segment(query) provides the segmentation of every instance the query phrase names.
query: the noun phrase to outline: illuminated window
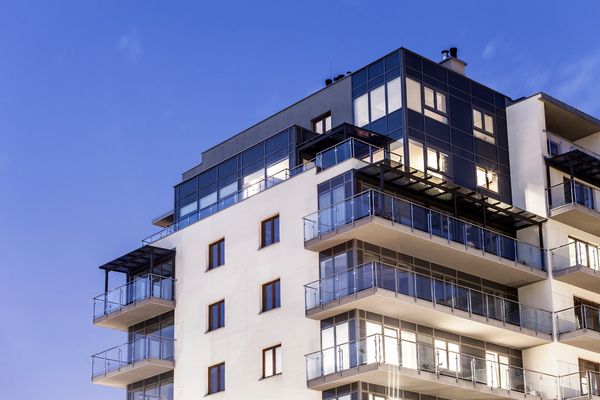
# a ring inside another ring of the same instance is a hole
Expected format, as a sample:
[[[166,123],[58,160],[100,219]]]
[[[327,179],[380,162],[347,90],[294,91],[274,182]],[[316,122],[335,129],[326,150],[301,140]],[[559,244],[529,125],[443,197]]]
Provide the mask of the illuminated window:
[[[447,154],[436,149],[429,147],[427,149],[427,168],[429,172],[436,176],[441,177],[441,175],[448,174],[449,170],[449,158]]]
[[[481,140],[485,141],[492,144],[495,144],[494,131],[494,124],[492,115],[483,112],[475,109],[473,109],[473,128],[474,136]]]
[[[422,144],[416,141],[411,139],[409,142],[409,160],[411,169],[415,169],[421,171],[425,171],[424,153]]]
[[[447,124],[448,120],[446,115],[447,111],[446,100],[446,95],[435,89],[423,85],[419,82],[409,78],[406,78],[407,102],[407,107],[415,111],[423,114],[442,123]]]
[[[379,86],[364,94],[354,99],[354,117],[355,125],[362,127],[383,117],[401,108],[402,106],[401,81],[399,77],[389,81],[384,85]]]
[[[497,193],[499,192],[498,181],[498,176],[496,172],[491,171],[479,166],[476,167],[477,181],[477,186]]]
[[[422,113],[421,88],[421,84],[413,79],[407,78],[406,79],[407,103],[408,108],[418,112]]]

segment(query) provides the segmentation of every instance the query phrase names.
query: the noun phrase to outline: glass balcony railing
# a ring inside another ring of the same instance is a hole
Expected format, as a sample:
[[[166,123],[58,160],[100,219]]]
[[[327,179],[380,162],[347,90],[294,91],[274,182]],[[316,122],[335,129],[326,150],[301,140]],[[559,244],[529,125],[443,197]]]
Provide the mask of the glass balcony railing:
[[[410,271],[406,269],[377,262],[371,262],[305,285],[305,307],[307,311],[317,308],[344,297],[354,295],[359,292],[367,289],[378,288],[389,290],[393,292],[465,312],[550,335],[552,335],[552,312],[526,306],[517,302],[428,276]]]
[[[600,271],[600,256],[598,247],[582,242],[576,242],[578,241],[550,250],[550,255],[552,263],[552,267],[553,271],[561,271],[572,267],[579,266],[586,267],[598,272]]]
[[[548,203],[549,211],[561,207],[571,205],[579,205],[598,212],[597,203],[600,199],[600,192],[592,187],[582,184],[573,180],[568,180],[564,182],[553,186],[547,189]]]
[[[563,334],[580,330],[590,330],[600,332],[600,310],[590,306],[584,305],[581,305],[555,312],[557,323],[557,329],[559,334]]]
[[[424,343],[418,343],[393,336],[376,334],[361,339],[342,344],[313,353],[306,356],[306,364],[308,381],[357,367],[374,364],[396,366],[402,369],[408,369],[448,376],[476,384],[485,385],[492,389],[503,389],[507,391],[515,391],[547,399],[558,399],[557,377],[505,364],[490,358],[486,359],[451,351],[446,347],[440,348]],[[461,386],[457,381],[457,386],[470,390],[467,386]]]
[[[145,335],[141,335],[128,342],[96,354],[92,356],[92,379],[117,371],[145,360],[161,360],[170,361],[174,360],[174,338]]]
[[[596,371],[584,370],[585,371],[576,372],[569,374],[563,375],[559,377],[560,398],[565,400],[569,399],[592,398],[598,398],[595,396],[600,396],[600,373]]]
[[[391,154],[380,148],[354,138],[350,138],[318,153],[314,159],[291,169],[285,169],[248,186],[208,206],[181,218],[160,231],[142,240],[143,244],[150,244],[192,224],[231,206],[245,199],[262,192],[306,171],[314,169],[318,172],[334,166],[352,158],[358,159],[368,163],[373,163],[383,159]],[[394,155],[393,159],[400,163],[401,157]]]
[[[374,216],[383,218],[407,227],[463,245],[467,248],[473,248],[534,269],[545,271],[543,255],[543,250],[536,246],[501,234],[396,197],[373,190],[368,190],[330,207],[316,212],[304,218],[304,242],[314,239],[365,218]]]
[[[93,316],[94,320],[105,316],[114,312],[120,311],[125,307],[150,298],[156,298],[166,300],[174,300],[174,284],[175,280],[171,277],[165,277],[154,274],[147,274],[114,289],[110,291],[97,296],[93,300]]]

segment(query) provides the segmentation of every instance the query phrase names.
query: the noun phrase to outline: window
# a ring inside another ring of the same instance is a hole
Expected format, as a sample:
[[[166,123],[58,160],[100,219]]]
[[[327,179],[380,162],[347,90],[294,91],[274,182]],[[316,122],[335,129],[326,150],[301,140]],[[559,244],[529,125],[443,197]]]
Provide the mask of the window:
[[[449,171],[449,158],[447,154],[440,151],[431,147],[427,147],[427,170],[433,175],[441,178],[441,176],[447,174]]]
[[[224,265],[225,261],[225,241],[226,240],[222,239],[209,245],[209,262],[208,269],[210,270],[218,267]]]
[[[496,172],[491,171],[479,166],[476,167],[477,181],[477,186],[481,187],[486,189],[497,193],[499,192],[498,181],[498,176]]]
[[[281,344],[274,346],[263,350],[263,379],[274,375],[282,374]]]
[[[277,308],[281,307],[280,282],[279,278],[277,280],[267,283],[262,286],[262,311],[265,312]]]
[[[265,247],[275,243],[279,242],[280,238],[279,225],[279,215],[278,215],[261,222],[261,247]]]
[[[494,131],[494,127],[493,118],[491,115],[475,109],[473,109],[473,119],[474,135],[475,137],[492,144],[495,144]]]
[[[354,100],[354,117],[355,125],[362,127],[383,117],[401,108],[402,104],[401,81],[399,77],[389,81],[385,84],[377,87],[359,97]]]
[[[182,217],[193,212],[197,210],[197,204],[199,204],[195,201],[191,203],[184,206],[180,208],[180,214],[179,212],[180,217]]]
[[[209,306],[209,332],[225,326],[225,302],[226,301],[222,300],[218,302],[210,305]]]
[[[331,116],[331,112],[328,112],[316,118],[312,121],[312,127],[314,131],[321,134],[330,130],[332,121]]]
[[[441,369],[452,371],[460,371],[460,364],[459,345],[454,343],[446,342],[445,340],[435,339],[435,345],[437,361],[437,366]]]
[[[447,124],[448,122],[447,118],[446,95],[437,90],[423,85],[419,82],[410,78],[406,78],[407,94],[407,107],[415,111],[423,114],[442,123]]]
[[[409,139],[409,161],[411,169],[415,169],[421,171],[425,171],[425,166],[423,150],[423,145],[415,140]]]
[[[208,368],[208,394],[211,394],[223,391],[225,390],[225,363],[222,363],[215,365]]]

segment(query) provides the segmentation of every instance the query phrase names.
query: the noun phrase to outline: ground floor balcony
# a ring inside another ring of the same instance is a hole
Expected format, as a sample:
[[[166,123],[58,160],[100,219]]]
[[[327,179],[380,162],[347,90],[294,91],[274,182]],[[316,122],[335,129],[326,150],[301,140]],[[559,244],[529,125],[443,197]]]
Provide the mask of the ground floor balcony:
[[[583,242],[573,241],[573,242],[555,249],[550,250],[550,255],[554,279],[584,289],[600,294],[600,250],[595,246]]]
[[[96,354],[92,356],[92,383],[115,387],[125,387],[129,384],[149,378],[170,371],[174,370],[174,342],[172,338],[142,335],[126,343]]]
[[[305,300],[306,316],[319,320],[354,309],[361,309],[405,320],[512,347],[525,348],[547,343],[552,340],[552,312],[526,306],[517,302],[462,286],[457,284],[414,272],[408,269],[377,262],[371,262],[305,285]]]
[[[148,274],[137,278],[117,288],[102,294],[93,299],[93,319],[95,325],[125,331],[131,326],[143,321],[150,319],[174,309],[175,305],[175,297],[174,292],[175,286],[173,278],[152,274]]]
[[[452,399],[523,399],[530,396],[542,399],[557,399],[559,390],[557,377],[502,363],[491,359],[479,358],[429,345],[378,334],[306,355],[308,387],[317,390],[325,390],[356,381],[361,381],[385,386],[398,387],[407,390]]]
[[[563,183],[553,186],[547,189],[549,216],[553,219],[595,235],[600,235],[600,191],[591,187],[573,180],[568,180]]]
[[[575,307],[556,312],[558,340],[563,343],[595,352],[600,352],[600,310],[596,308],[584,305],[580,305]]]
[[[368,190],[333,206],[310,215],[304,218],[305,240],[305,248],[315,251],[320,251],[352,239],[357,239],[431,261],[452,268],[496,282],[513,286],[520,286],[543,280],[547,277],[543,250],[539,247],[504,235],[396,197],[373,190]]]

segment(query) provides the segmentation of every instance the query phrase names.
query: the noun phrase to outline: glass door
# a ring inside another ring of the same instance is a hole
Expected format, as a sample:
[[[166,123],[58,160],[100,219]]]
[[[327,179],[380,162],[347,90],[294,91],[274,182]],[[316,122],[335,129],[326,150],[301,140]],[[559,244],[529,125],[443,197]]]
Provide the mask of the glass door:
[[[383,334],[384,332],[384,363],[394,365],[399,365],[398,338],[398,330],[393,328],[384,327]]]
[[[417,355],[416,334],[412,332],[405,331],[401,331],[401,367],[412,369],[417,369]]]

